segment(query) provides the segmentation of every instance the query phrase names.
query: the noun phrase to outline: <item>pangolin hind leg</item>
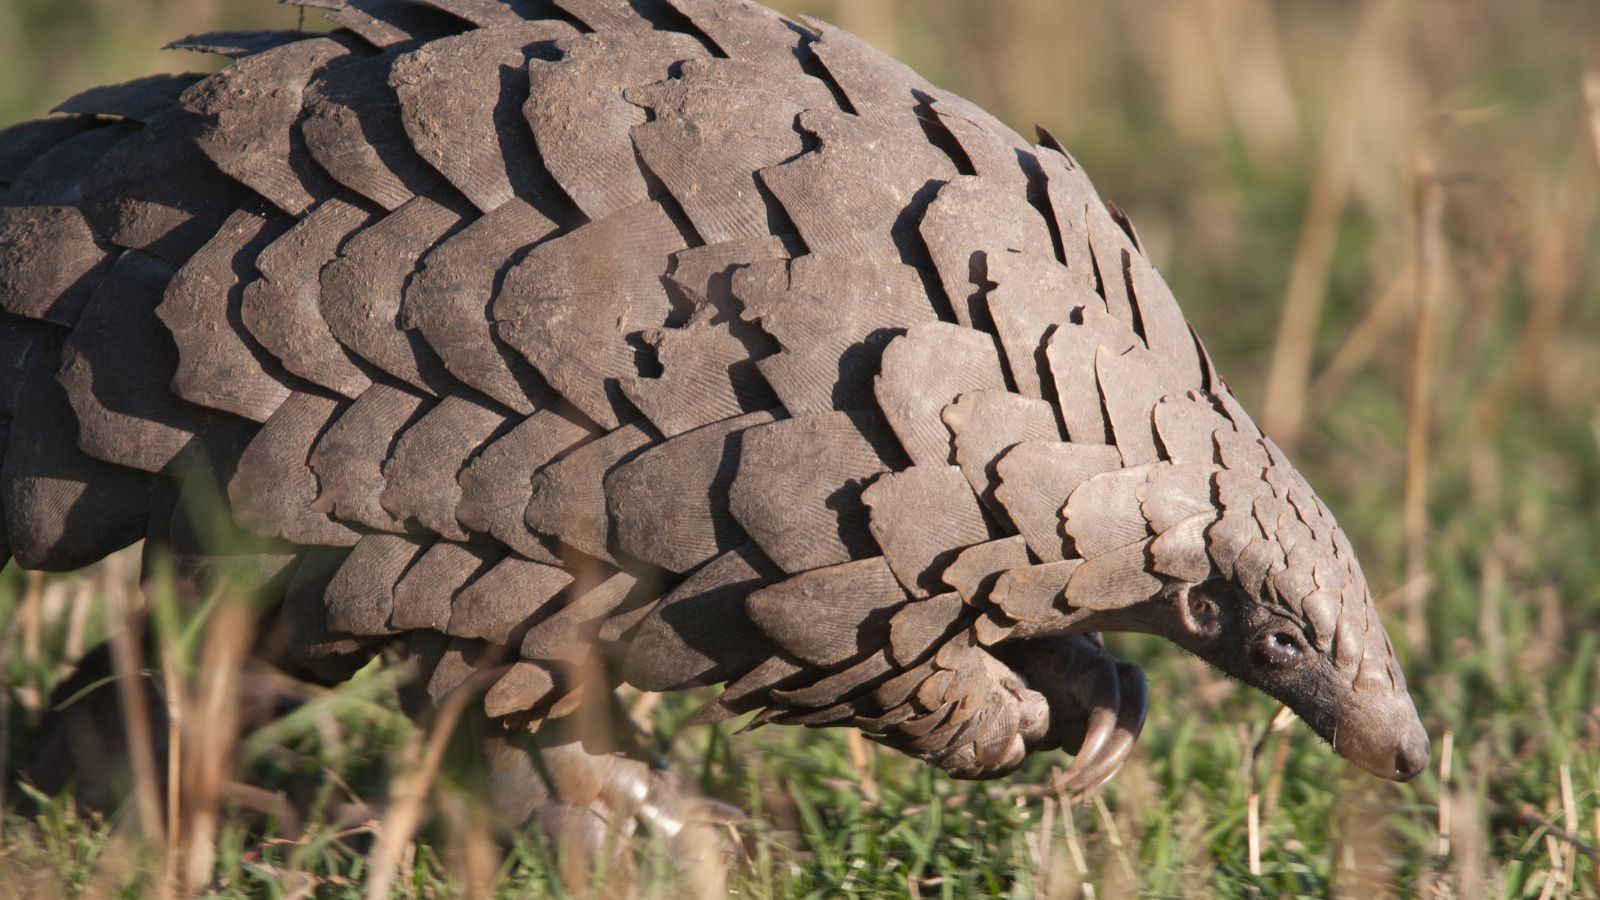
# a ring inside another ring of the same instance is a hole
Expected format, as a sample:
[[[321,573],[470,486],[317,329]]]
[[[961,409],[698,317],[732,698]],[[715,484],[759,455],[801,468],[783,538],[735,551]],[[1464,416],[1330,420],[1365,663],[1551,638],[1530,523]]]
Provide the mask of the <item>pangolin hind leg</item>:
[[[737,808],[696,794],[658,761],[636,751],[610,750],[560,732],[555,724],[538,734],[517,733],[493,735],[483,741],[490,798],[502,820],[509,825],[537,828],[557,852],[565,882],[574,887],[593,885],[598,874],[607,890],[626,889],[632,878],[632,849],[641,829],[661,841],[697,896],[720,895],[725,889],[728,869],[738,851],[728,827],[744,818]]]

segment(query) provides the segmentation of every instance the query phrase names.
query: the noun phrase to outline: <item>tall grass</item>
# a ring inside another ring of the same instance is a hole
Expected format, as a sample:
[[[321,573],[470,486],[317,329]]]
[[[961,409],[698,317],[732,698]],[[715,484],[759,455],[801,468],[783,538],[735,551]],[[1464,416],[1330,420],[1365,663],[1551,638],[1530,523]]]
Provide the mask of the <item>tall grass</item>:
[[[680,774],[749,811],[735,886],[752,896],[1373,895],[1562,897],[1600,895],[1600,307],[1595,294],[1597,163],[1600,159],[1600,5],[1552,0],[1367,0],[1335,4],[1258,0],[815,0],[774,5],[843,24],[1025,131],[1037,121],[1061,136],[1107,195],[1127,211],[1235,390],[1298,462],[1356,542],[1435,742],[1435,768],[1405,787],[1356,773],[1263,697],[1220,679],[1158,640],[1114,637],[1115,651],[1148,669],[1152,715],[1133,760],[1099,799],[1041,796],[1035,790],[1063,760],[1041,756],[1009,781],[963,785],[833,731],[684,729],[694,698],[644,698],[635,715]],[[536,838],[492,838],[479,799],[446,764],[416,781],[429,738],[397,711],[398,670],[376,664],[336,690],[285,684],[295,711],[249,729],[236,744],[214,728],[246,663],[237,651],[249,617],[225,595],[185,606],[155,591],[155,660],[134,659],[137,642],[125,641],[120,665],[157,685],[172,717],[179,776],[166,796],[143,794],[105,821],[42,797],[40,814],[8,813],[0,839],[0,892],[97,895],[202,889],[225,895],[355,896],[375,877],[400,894],[559,894],[558,867]],[[296,12],[259,0],[118,3],[15,0],[0,7],[0,122],[37,114],[76,89],[157,69],[212,65],[152,49],[174,36],[234,24],[292,25]],[[123,554],[75,577],[0,572],[7,752],[23,754],[50,689],[133,601],[137,559]],[[644,892],[667,897],[684,887],[660,848],[643,847]]]

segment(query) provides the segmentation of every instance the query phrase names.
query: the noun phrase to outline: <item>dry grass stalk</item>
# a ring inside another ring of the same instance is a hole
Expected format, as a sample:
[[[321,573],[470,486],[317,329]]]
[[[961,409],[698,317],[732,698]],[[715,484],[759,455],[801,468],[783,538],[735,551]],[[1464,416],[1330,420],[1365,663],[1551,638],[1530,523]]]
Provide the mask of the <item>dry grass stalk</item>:
[[[107,597],[108,604],[125,624],[114,632],[110,639],[112,660],[116,676],[116,687],[125,723],[133,782],[134,804],[142,840],[151,848],[166,847],[165,831],[158,787],[160,783],[153,746],[153,733],[145,688],[146,674],[143,666],[139,635],[142,630],[141,618],[127,610],[126,604]],[[171,882],[159,878],[157,890],[159,896],[171,896]]]
[[[11,695],[10,691],[0,690],[0,772],[10,772],[9,746],[10,739]],[[0,810],[8,809],[6,791],[10,778],[0,778]],[[0,842],[6,837],[6,818],[0,815]],[[1,666],[4,659],[0,659]]]
[[[1407,416],[1406,468],[1403,498],[1406,578],[1404,604],[1406,641],[1413,652],[1420,652],[1428,646],[1428,630],[1424,612],[1429,590],[1427,555],[1429,528],[1427,504],[1432,458],[1432,412],[1434,375],[1441,304],[1440,285],[1446,250],[1442,229],[1444,198],[1429,140],[1426,136],[1417,152],[1415,167],[1416,234],[1415,239],[1415,319],[1410,376],[1410,392]]]
[[[42,572],[28,572],[28,585],[23,602],[18,612],[22,638],[23,660],[29,671],[30,688],[36,681],[36,673],[42,660],[42,636],[44,597]],[[59,583],[51,586],[54,592],[64,589]]]
[[[1038,895],[1046,897],[1052,896],[1050,889],[1052,880],[1053,842],[1055,801],[1047,797],[1042,800],[1039,823],[1029,842],[1029,850],[1034,872],[1034,888]]]
[[[1473,898],[1490,895],[1488,849],[1486,842],[1484,815],[1479,799],[1483,792],[1489,766],[1489,749],[1484,745],[1480,744],[1471,748],[1468,765],[1463,768],[1463,777],[1471,777],[1476,783],[1451,792],[1452,820],[1452,848],[1457,895],[1464,898]]]
[[[1140,45],[1145,51],[1141,58],[1152,72],[1160,75],[1167,120],[1183,141],[1198,146],[1215,146],[1224,135],[1217,124],[1228,119],[1221,84],[1223,77],[1218,68],[1225,54],[1234,48],[1220,46],[1227,34],[1219,35],[1211,20],[1223,18],[1212,14],[1208,3],[1173,4],[1167,14],[1156,18],[1153,24],[1162,31],[1163,40]]]
[[[188,764],[181,772],[184,861],[183,883],[187,891],[199,891],[209,882],[213,868],[221,803],[232,767],[239,725],[238,716],[241,677],[254,633],[254,617],[245,600],[225,591],[208,623],[196,683],[191,686],[187,707],[194,712],[181,731],[181,741]]]
[[[39,709],[44,699],[37,683],[37,675],[41,661],[40,657],[41,647],[41,610],[43,603],[43,572],[29,572],[23,599],[15,614],[14,628],[20,633],[23,665],[26,672],[25,681],[18,693],[27,708]]]
[[[875,804],[879,801],[878,789],[872,765],[872,749],[862,733],[851,728],[846,735],[847,747],[860,790],[868,802]]]
[[[1251,876],[1260,876],[1261,868],[1260,802],[1254,783],[1250,787],[1247,802],[1247,864]]]
[[[67,615],[67,630],[60,664],[64,673],[70,661],[75,661],[82,658],[87,649],[87,632],[90,614],[94,608],[98,606],[98,593],[94,588],[94,583],[86,579],[79,582],[73,594],[72,602]]]
[[[1600,159],[1600,55],[1586,67],[1582,77],[1582,91],[1587,106],[1588,122],[1591,140],[1598,159]]]
[[[368,900],[381,900],[388,897],[404,855],[415,850],[411,840],[422,818],[424,806],[450,739],[468,704],[476,700],[487,685],[480,676],[469,680],[447,695],[437,712],[424,745],[419,734],[413,736],[406,755],[410,764],[392,780],[390,787],[390,808],[378,827],[378,840],[370,856],[370,873],[365,893]]]
[[[1095,793],[1093,799],[1094,804],[1114,856],[1118,863],[1121,874],[1131,884],[1137,884],[1137,873],[1128,854],[1119,825],[1105,801],[1103,793]]]
[[[1530,240],[1529,258],[1525,266],[1525,280],[1531,308],[1518,350],[1515,381],[1518,386],[1537,385],[1548,388],[1554,387],[1549,378],[1553,373],[1550,355],[1560,338],[1566,322],[1566,309],[1569,298],[1574,294],[1578,275],[1577,262],[1586,249],[1574,246],[1575,236],[1587,230],[1574,220],[1576,215],[1564,198],[1538,216]],[[1573,186],[1572,178],[1563,179],[1562,193],[1568,193]]]
[[[1596,864],[1600,864],[1600,846],[1584,840],[1578,835],[1557,824],[1531,804],[1523,804],[1514,817],[1515,821],[1541,831],[1544,837],[1553,839],[1559,843],[1571,845],[1579,853],[1587,857]]]
[[[1291,710],[1280,726],[1275,726],[1283,735],[1277,742],[1266,787],[1263,793],[1262,810],[1262,820],[1270,820],[1277,809],[1286,770],[1289,752],[1294,742],[1294,733],[1291,727],[1294,718]],[[1279,716],[1284,715],[1285,710],[1280,710]]]
[[[1580,828],[1574,791],[1572,781],[1570,764],[1563,762],[1558,768],[1564,829],[1576,838]],[[1566,877],[1566,889],[1570,893],[1576,873],[1577,844],[1574,840],[1565,843],[1563,860]]]
[[[183,815],[184,727],[188,692],[182,676],[181,648],[178,644],[178,636],[158,627],[160,646],[161,672],[168,730],[165,785],[166,843],[164,856],[163,877],[167,884],[179,884],[179,864],[184,834],[189,824]]]
[[[1491,245],[1464,287],[1467,303],[1453,316],[1456,333],[1453,350],[1442,374],[1441,396],[1452,399],[1456,406],[1445,415],[1460,419],[1461,440],[1479,445],[1490,436],[1477,431],[1473,419],[1457,415],[1472,403],[1474,392],[1474,380],[1479,377],[1475,362],[1490,355],[1489,341],[1498,335],[1505,326],[1508,285],[1521,251],[1520,236],[1524,229],[1522,213],[1510,199],[1502,199],[1503,216],[1496,223]],[[1468,260],[1483,253],[1464,249],[1461,255]],[[1502,195],[1497,186],[1496,196]]]
[[[1319,161],[1292,266],[1285,301],[1267,379],[1262,421],[1264,428],[1282,447],[1293,448],[1303,428],[1315,337],[1327,296],[1328,282],[1339,225],[1349,195],[1355,124],[1361,107],[1362,87],[1372,81],[1363,74],[1371,67],[1387,25],[1387,4],[1376,0],[1367,4],[1347,57],[1345,87],[1332,110],[1323,132]]]
[[[1260,783],[1260,761],[1271,736],[1288,728],[1295,718],[1294,713],[1286,706],[1281,705],[1260,736],[1250,747],[1246,756],[1248,776],[1247,801],[1247,838],[1248,868],[1251,874],[1257,876],[1261,874],[1261,849],[1262,841],[1263,795]],[[1288,744],[1279,741],[1280,752],[1275,757],[1273,778],[1275,783],[1285,759],[1283,750]],[[1276,789],[1270,789],[1271,806],[1276,804]]]
[[[629,718],[642,734],[649,735],[653,734],[654,728],[652,717],[654,712],[660,705],[662,694],[653,692],[637,692],[637,697],[629,706]],[[636,692],[631,686],[624,685],[618,693],[625,700],[626,692]]]
[[[1219,73],[1233,124],[1254,159],[1266,164],[1282,160],[1294,151],[1299,137],[1299,111],[1288,80],[1274,8],[1267,0],[1211,0],[1201,4],[1206,15],[1210,41],[1217,56],[1215,67]]]
[[[1580,284],[1586,270],[1589,240],[1595,218],[1594,181],[1589,161],[1574,153],[1551,183],[1537,193],[1535,207],[1521,217],[1527,224],[1505,240],[1508,267],[1515,263],[1528,299],[1528,310],[1514,350],[1471,391],[1469,413],[1462,419],[1467,441],[1490,442],[1498,432],[1505,410],[1526,390],[1537,386],[1560,398],[1574,386],[1583,391],[1589,384],[1573,385],[1571,364],[1583,357],[1561,347],[1571,316],[1569,312],[1573,299],[1582,295]],[[1474,339],[1480,326],[1470,322],[1454,360],[1455,364],[1471,359],[1480,348],[1466,343]],[[1508,275],[1491,267],[1479,281],[1478,291],[1486,298],[1489,292],[1505,295],[1496,281]]]
[[[1449,857],[1451,848],[1451,813],[1452,809],[1450,788],[1453,771],[1453,750],[1454,736],[1453,731],[1447,728],[1443,731],[1439,760],[1439,772],[1440,798],[1438,804],[1438,837],[1435,854],[1441,857]]]
[[[233,780],[221,786],[220,800],[274,820],[276,824],[275,831],[284,836],[267,842],[294,843],[301,837],[299,814],[285,792],[269,790]]]
[[[1058,790],[1056,800],[1061,812],[1063,835],[1074,872],[1077,877],[1083,896],[1092,900],[1095,896],[1095,888],[1090,880],[1090,873],[1076,827],[1074,810],[1064,790]]]
[[[488,812],[479,800],[460,791],[442,790],[435,794],[434,806],[444,819],[447,827],[446,844],[446,857],[452,876],[452,883],[459,886],[463,897],[492,897],[493,883],[500,861],[491,830]]]
[[[1497,532],[1486,545],[1481,566],[1478,611],[1478,632],[1480,645],[1487,659],[1492,680],[1498,685],[1506,685],[1508,676],[1505,637],[1501,605],[1506,592],[1507,578],[1504,549],[1508,540],[1503,532]]]
[[[1553,834],[1546,834],[1545,843],[1551,863],[1551,869],[1547,874],[1540,895],[1540,900],[1551,900],[1558,897],[1563,899],[1570,896],[1570,886],[1568,882],[1568,872],[1565,866],[1565,860],[1560,843]]]
[[[1348,334],[1317,375],[1308,391],[1313,406],[1331,403],[1341,395],[1352,377],[1375,359],[1405,320],[1407,309],[1405,301],[1414,283],[1413,264],[1409,262],[1383,284],[1382,289],[1374,293],[1361,320]]]
[[[42,573],[29,572],[28,583],[22,602],[13,610],[4,632],[4,641],[0,645],[0,674],[9,672],[12,666],[10,657],[11,649],[16,644],[13,635],[25,616],[28,607],[37,603],[38,586]],[[16,687],[8,690],[0,690],[0,772],[9,772],[9,761],[11,706],[14,694],[18,693]],[[6,808],[8,778],[0,778],[0,809]],[[0,817],[0,836],[4,835],[4,820]]]

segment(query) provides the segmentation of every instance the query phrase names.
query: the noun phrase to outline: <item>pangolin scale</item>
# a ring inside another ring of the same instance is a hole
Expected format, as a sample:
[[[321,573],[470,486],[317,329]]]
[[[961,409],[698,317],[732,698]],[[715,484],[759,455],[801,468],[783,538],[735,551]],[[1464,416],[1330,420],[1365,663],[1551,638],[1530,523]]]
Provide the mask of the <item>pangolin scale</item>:
[[[1127,222],[1046,132],[1037,144],[838,29],[729,0],[344,0],[324,6],[337,31],[205,34],[176,45],[232,57],[218,74],[160,76],[77,95],[48,118],[0,131],[0,496],[5,524],[0,550],[28,569],[75,569],[142,538],[202,575],[220,566],[281,603],[277,621],[294,660],[330,679],[352,671],[387,645],[408,647],[433,698],[475,683],[488,716],[517,729],[571,714],[596,680],[619,676],[652,692],[726,683],[701,722],[761,710],[755,722],[853,726],[961,777],[1001,775],[1037,749],[1077,752],[1071,783],[1097,785],[1120,767],[1144,720],[1144,677],[1099,644],[1098,630],[1152,630],[1288,703],[1343,754],[1384,777],[1409,778],[1425,765],[1429,747],[1351,547],[1323,503],[1235,401]],[[196,504],[224,495],[239,533],[218,542]]]

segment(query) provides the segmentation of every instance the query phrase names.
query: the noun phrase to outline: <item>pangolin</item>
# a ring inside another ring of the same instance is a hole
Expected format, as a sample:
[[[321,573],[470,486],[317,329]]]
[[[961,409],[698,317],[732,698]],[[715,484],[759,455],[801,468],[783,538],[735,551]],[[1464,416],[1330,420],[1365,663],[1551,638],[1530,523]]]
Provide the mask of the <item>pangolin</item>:
[[[1047,131],[1035,143],[847,33],[819,21],[793,21],[744,0],[296,0],[325,11],[336,30],[205,34],[174,44],[231,58],[215,75],[161,75],[70,97],[50,117],[0,131],[0,496],[5,524],[0,550],[28,569],[73,570],[141,539],[198,579],[222,567],[277,603],[275,631],[298,666],[336,680],[391,646],[413,656],[431,697],[479,688],[483,714],[514,734],[573,714],[620,679],[648,692],[727,685],[697,719],[854,727],[959,777],[997,777],[1040,749],[1075,753],[1065,785],[1093,787],[1117,772],[1143,725],[1147,691],[1141,670],[1108,654],[1099,631],[1154,632],[1285,703],[1342,755],[1383,778],[1409,779],[1426,766],[1430,746],[1349,541],[1308,484],[1237,403],[1131,228]],[[232,517],[202,512],[218,496]]]

